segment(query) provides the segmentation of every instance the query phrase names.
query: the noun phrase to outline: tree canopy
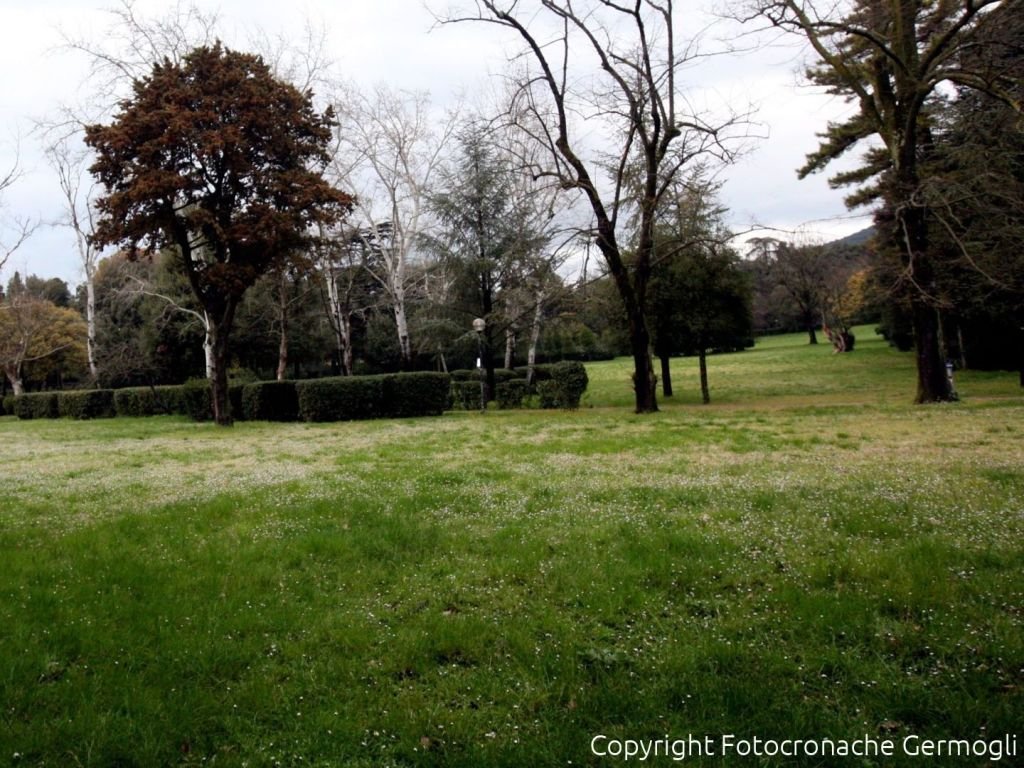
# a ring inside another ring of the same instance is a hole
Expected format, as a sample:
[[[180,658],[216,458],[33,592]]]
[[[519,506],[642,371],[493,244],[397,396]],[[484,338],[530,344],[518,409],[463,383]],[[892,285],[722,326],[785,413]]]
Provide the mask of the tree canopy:
[[[86,142],[98,155],[91,170],[108,192],[96,202],[101,215],[94,236],[95,242],[135,250],[142,244],[153,250],[170,247],[178,251],[192,291],[210,318],[214,350],[214,403],[218,424],[230,423],[226,395],[227,342],[236,310],[243,294],[265,272],[304,258],[316,225],[334,223],[346,214],[353,199],[327,182],[321,172],[329,160],[326,149],[331,139],[332,114],[316,112],[311,96],[276,78],[261,58],[215,45],[193,49],[179,64],[166,59],[134,84],[132,97],[123,102],[111,125],[88,125]]]

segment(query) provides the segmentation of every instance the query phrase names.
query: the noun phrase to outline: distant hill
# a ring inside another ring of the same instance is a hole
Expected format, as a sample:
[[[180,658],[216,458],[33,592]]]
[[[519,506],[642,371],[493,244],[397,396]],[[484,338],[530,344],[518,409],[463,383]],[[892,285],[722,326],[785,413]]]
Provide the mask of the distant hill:
[[[845,237],[838,239],[827,244],[827,245],[848,246],[858,246],[863,245],[869,241],[874,236],[876,232],[874,227],[868,227]]]

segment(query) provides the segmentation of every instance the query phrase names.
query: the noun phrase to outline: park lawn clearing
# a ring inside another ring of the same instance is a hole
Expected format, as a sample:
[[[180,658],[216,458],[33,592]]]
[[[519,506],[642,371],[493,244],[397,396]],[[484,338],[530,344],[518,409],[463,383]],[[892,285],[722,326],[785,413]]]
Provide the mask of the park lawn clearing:
[[[579,412],[454,413],[440,418],[330,424],[238,423],[231,431],[169,417],[88,422],[0,420],[6,450],[0,511],[0,762],[13,765],[526,766],[604,764],[590,753],[591,738],[642,739],[730,734],[771,738],[993,738],[1020,731],[1024,700],[1024,399],[1011,374],[970,374],[958,378],[963,403],[913,407],[913,361],[858,333],[858,351],[841,357],[806,346],[800,336],[774,338],[745,353],[710,358],[713,405],[699,407],[695,360],[677,361],[676,397],[654,416],[632,415],[626,362],[589,365],[591,387]],[[983,765],[984,760],[897,756],[853,765]],[[784,765],[824,765],[808,757]]]

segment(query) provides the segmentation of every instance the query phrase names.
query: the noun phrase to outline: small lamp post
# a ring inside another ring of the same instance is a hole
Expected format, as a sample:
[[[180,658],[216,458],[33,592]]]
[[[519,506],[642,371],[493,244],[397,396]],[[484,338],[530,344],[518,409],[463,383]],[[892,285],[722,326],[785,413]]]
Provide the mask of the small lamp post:
[[[477,318],[473,320],[472,326],[477,336],[477,345],[478,349],[477,366],[480,382],[480,408],[481,412],[486,411],[486,392],[483,363],[483,336],[486,325],[484,318]]]

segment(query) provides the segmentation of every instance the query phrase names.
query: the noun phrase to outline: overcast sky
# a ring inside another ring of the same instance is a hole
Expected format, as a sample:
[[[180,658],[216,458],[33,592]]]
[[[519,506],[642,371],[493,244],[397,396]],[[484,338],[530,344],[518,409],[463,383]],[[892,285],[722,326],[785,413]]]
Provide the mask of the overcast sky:
[[[686,87],[703,90],[742,109],[750,102],[757,108],[755,132],[764,135],[738,163],[723,172],[723,195],[734,230],[745,230],[755,223],[779,229],[778,236],[828,240],[869,226],[868,217],[852,217],[842,204],[843,193],[828,189],[826,176],[797,181],[795,170],[816,146],[815,132],[823,130],[827,121],[847,113],[850,107],[800,82],[800,50],[777,46],[754,54],[714,59],[685,73]],[[301,37],[307,19],[325,28],[338,73],[367,86],[379,82],[410,90],[429,90],[436,103],[446,103],[462,92],[471,96],[485,88],[488,75],[500,72],[515,42],[490,25],[459,25],[437,28],[421,0],[300,0],[286,3],[255,0],[195,0],[200,9],[219,12],[225,42],[241,48],[258,28],[273,36]],[[53,114],[59,105],[79,98],[86,60],[62,49],[60,29],[75,37],[101,36],[111,23],[110,3],[81,0],[0,0],[0,175],[11,168],[19,145],[22,178],[4,194],[2,215],[54,221],[60,217],[59,188],[40,151],[33,130],[34,120]],[[79,282],[82,276],[69,230],[43,225],[12,258],[2,278],[4,282],[14,270]],[[135,11],[141,16],[165,13],[170,3],[135,0]],[[431,7],[438,8],[445,0],[430,0]],[[713,46],[714,31],[706,46]]]

